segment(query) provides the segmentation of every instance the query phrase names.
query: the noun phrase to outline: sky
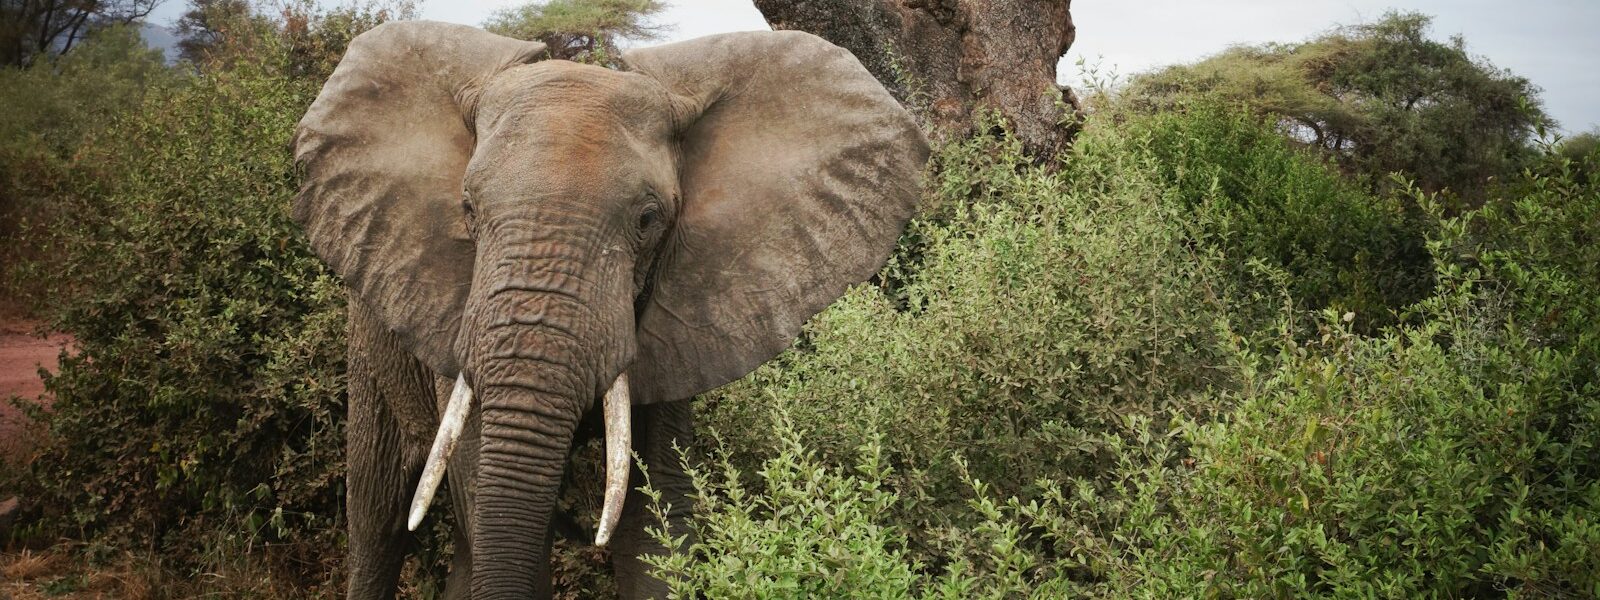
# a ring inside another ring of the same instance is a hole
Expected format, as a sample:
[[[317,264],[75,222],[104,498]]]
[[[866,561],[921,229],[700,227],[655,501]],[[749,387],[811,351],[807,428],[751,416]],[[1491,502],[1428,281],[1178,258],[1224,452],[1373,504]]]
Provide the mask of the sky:
[[[1392,8],[1434,15],[1433,37],[1441,40],[1460,33],[1466,39],[1468,51],[1528,79],[1541,88],[1547,111],[1571,134],[1600,127],[1600,0],[1524,0],[1515,4],[1496,0],[1229,0],[1077,0],[1072,11],[1079,32],[1075,44],[1058,69],[1063,83],[1074,84],[1080,80],[1079,61],[1098,66],[1101,72],[1124,76],[1171,64],[1193,62],[1236,44],[1301,41],[1332,27],[1374,21]],[[672,6],[655,20],[670,27],[664,41],[675,41],[720,32],[768,28],[750,0],[665,0]],[[497,8],[521,4],[518,0],[424,0],[419,3],[421,18],[478,25]],[[163,25],[175,20],[187,4],[182,0],[167,0],[150,19]]]

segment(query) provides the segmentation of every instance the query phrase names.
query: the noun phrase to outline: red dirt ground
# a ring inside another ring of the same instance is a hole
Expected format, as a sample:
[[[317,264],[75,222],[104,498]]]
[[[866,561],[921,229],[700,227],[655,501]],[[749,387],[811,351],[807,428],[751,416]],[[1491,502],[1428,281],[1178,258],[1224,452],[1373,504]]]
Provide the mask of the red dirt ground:
[[[25,449],[19,446],[24,443],[26,427],[25,419],[9,400],[13,395],[32,400],[41,397],[45,391],[38,370],[41,366],[54,371],[61,350],[70,346],[70,337],[59,334],[42,337],[36,336],[37,323],[9,316],[0,310],[0,456],[10,456]]]

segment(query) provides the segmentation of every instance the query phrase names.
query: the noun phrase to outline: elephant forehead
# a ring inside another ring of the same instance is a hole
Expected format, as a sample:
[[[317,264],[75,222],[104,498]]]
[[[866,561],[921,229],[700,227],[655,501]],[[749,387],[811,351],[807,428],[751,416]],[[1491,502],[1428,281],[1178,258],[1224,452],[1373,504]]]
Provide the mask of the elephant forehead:
[[[547,109],[508,115],[480,139],[468,167],[465,179],[466,188],[486,200],[509,199],[531,193],[538,195],[609,195],[614,192],[626,194],[634,190],[611,190],[616,186],[632,188],[644,172],[641,167],[651,152],[630,142],[630,129],[594,111],[567,111],[552,115]]]
[[[565,66],[550,67],[544,63],[511,69],[496,78],[483,90],[475,121],[478,141],[467,174],[468,188],[484,189],[506,185],[536,184],[545,189],[570,185],[592,187],[608,182],[620,183],[657,170],[650,163],[671,160],[664,150],[671,138],[671,114],[665,91],[647,77],[556,60]]]
[[[670,106],[664,89],[652,79],[633,73],[616,71],[596,66],[557,60],[513,67],[497,74],[484,87],[478,109],[480,119],[487,117],[492,120],[509,115],[540,113],[547,125],[558,126],[566,122],[586,119],[604,119],[620,123],[632,130],[667,129],[670,125]],[[584,123],[573,122],[574,129]]]

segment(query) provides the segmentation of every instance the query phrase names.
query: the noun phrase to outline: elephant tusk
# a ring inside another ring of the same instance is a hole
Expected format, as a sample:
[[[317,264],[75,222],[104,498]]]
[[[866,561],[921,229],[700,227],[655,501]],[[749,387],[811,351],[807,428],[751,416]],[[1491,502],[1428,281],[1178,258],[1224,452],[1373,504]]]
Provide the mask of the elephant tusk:
[[[411,504],[407,529],[414,532],[422,521],[441,482],[449,459],[455,448],[463,430],[473,394],[462,373],[458,376],[443,415],[424,470]]]
[[[604,414],[606,442],[606,482],[603,508],[594,544],[601,547],[607,544],[619,520],[627,492],[629,473],[631,469],[631,400],[627,377],[625,373],[619,375],[604,397]]]

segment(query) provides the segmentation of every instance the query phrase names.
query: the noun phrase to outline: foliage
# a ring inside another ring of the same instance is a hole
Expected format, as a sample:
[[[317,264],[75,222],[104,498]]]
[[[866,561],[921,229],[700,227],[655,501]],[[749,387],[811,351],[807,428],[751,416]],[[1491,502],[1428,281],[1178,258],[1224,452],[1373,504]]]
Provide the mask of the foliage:
[[[1074,150],[1065,182],[980,150],[966,163],[961,146],[944,151],[934,188],[942,200],[968,199],[913,227],[912,240],[923,256],[915,274],[884,277],[906,283],[908,304],[898,309],[875,288],[858,288],[812,322],[805,345],[701,403],[720,441],[710,449],[717,473],[696,473],[702,516],[694,545],[658,563],[678,584],[678,598],[709,585],[707,597],[792,597],[833,593],[846,580],[853,595],[1021,597],[1479,597],[1483,596],[1590,597],[1600,590],[1600,333],[1600,270],[1593,239],[1600,223],[1600,191],[1549,168],[1536,170],[1484,209],[1449,218],[1434,197],[1405,187],[1435,226],[1425,229],[1438,287],[1409,308],[1414,319],[1366,336],[1352,327],[1358,314],[1329,309],[1301,327],[1302,311],[1280,308],[1277,339],[1259,341],[1235,331],[1232,318],[1257,311],[1224,292],[1238,247],[1161,254],[1176,236],[1206,232],[1179,219],[1130,219],[1129,205],[1152,211],[1188,206],[1184,183],[1164,176],[1168,161],[1149,159],[1149,124],[1094,122]],[[1194,127],[1200,163],[1247,151],[1213,129]],[[1038,292],[1069,308],[1079,296],[1098,318],[1071,324],[1060,306],[1020,303]],[[1120,251],[1114,277],[1093,277],[1076,263]],[[1107,327],[1164,333],[1145,338],[1084,339]],[[1151,298],[1186,292],[1190,313],[1163,309]],[[1186,352],[1152,352],[1170,334]],[[1023,206],[1013,213],[986,204],[992,197]],[[1065,294],[1055,283],[1063,270],[1078,286]],[[1141,357],[1133,362],[1093,361],[1096,354]],[[1053,243],[1057,237],[1081,240],[1082,248]]]
[[[1121,138],[1132,135],[1139,143],[1135,151],[1148,155],[1149,164],[1201,227],[1199,238],[1228,257],[1224,267],[1247,294],[1274,294],[1274,286],[1284,283],[1299,306],[1312,310],[1330,307],[1359,314],[1358,328],[1370,332],[1395,321],[1401,311],[1430,292],[1432,281],[1431,261],[1423,243],[1428,226],[1417,204],[1405,198],[1373,196],[1320,162],[1313,154],[1291,147],[1268,123],[1215,102],[1192,101],[1187,111],[1131,117],[1124,127],[1108,135],[1090,135],[1080,143],[1091,145],[1085,153],[1101,152],[1101,145],[1122,143]],[[1239,315],[1249,323],[1270,320],[1271,315]]]
[[[131,25],[147,16],[162,0],[0,0],[0,67],[26,67],[44,58],[65,54],[77,44],[103,28],[120,25]]]
[[[26,69],[0,69],[0,104],[9,108],[0,112],[0,237],[18,242],[0,247],[0,278],[8,289],[0,297],[25,296],[37,292],[38,284],[18,279],[14,266],[46,250],[26,241],[38,241],[38,230],[62,210],[54,197],[66,193],[72,179],[91,167],[77,151],[104,136],[107,123],[141,105],[148,88],[163,88],[175,79],[163,66],[159,52],[145,48],[133,28],[110,28],[100,31],[77,50],[62,57],[43,60]]]
[[[1576,170],[1576,179],[1583,183],[1593,183],[1600,174],[1600,127],[1589,131],[1574,135],[1562,141],[1556,148],[1560,155],[1570,163],[1566,167]]]
[[[1035,564],[1028,552],[1020,548],[1020,531],[991,519],[967,535],[973,554],[962,556],[933,573],[916,559],[906,532],[892,523],[900,498],[887,488],[894,475],[877,437],[864,442],[852,470],[829,466],[808,449],[783,412],[778,414],[769,433],[775,436],[779,452],[764,461],[758,473],[760,492],[747,488],[737,467],[724,455],[715,458],[716,473],[691,468],[689,472],[702,503],[696,507],[695,540],[689,551],[646,559],[666,582],[673,598],[1000,598],[1023,592],[1037,598],[1054,598],[1069,589],[1054,585],[1028,590],[1025,583]],[[677,547],[682,542],[657,529],[651,531],[664,546]],[[998,510],[992,503],[975,502],[972,507],[980,512]],[[667,509],[656,496],[653,506],[659,520]]]
[[[1574,135],[1564,140],[1560,147],[1560,151],[1563,156],[1572,160],[1579,160],[1593,155],[1600,150],[1600,127],[1589,131]]]
[[[1582,135],[1518,163],[1467,212],[1401,177],[1383,194],[1281,136],[1282,119],[1180,90],[1169,112],[1107,110],[1092,118],[1061,165],[1032,165],[1012,138],[982,136],[937,151],[923,211],[880,276],[816,317],[792,351],[698,402],[708,467],[691,468],[698,495],[694,542],[656,563],[681,597],[1111,597],[1464,596],[1592,597],[1600,594],[1600,437],[1600,192],[1589,179],[1597,159]],[[409,8],[384,4],[322,13],[297,4],[273,14],[225,12],[204,22],[208,43],[193,68],[167,69],[127,32],[109,31],[47,65],[0,71],[0,100],[28,109],[0,113],[0,167],[7,201],[49,228],[22,228],[22,244],[50,250],[10,269],[54,307],[45,315],[79,342],[54,380],[49,444],[21,479],[0,482],[32,500],[24,536],[83,539],[80,555],[113,565],[131,548],[156,555],[142,577],[166,583],[221,573],[176,593],[283,597],[338,589],[341,509],[344,293],[285,216],[297,179],[287,151],[291,129],[353,35]],[[1406,37],[1420,25],[1397,17],[1393,36],[1355,27],[1282,51],[1295,58],[1323,43],[1357,57],[1372,46],[1446,49],[1413,62],[1426,76],[1460,48]],[[560,595],[603,595],[601,553],[561,543],[555,559]],[[408,594],[427,597],[449,559],[439,518],[409,570]],[[588,447],[573,477],[594,487],[599,447]],[[574,514],[595,514],[592,496],[562,502]],[[286,585],[260,583],[283,569],[302,576]],[[1379,168],[1338,156],[1346,171]]]
[[[415,4],[409,0],[369,0],[334,10],[322,10],[314,0],[294,0],[278,5],[275,13],[260,12],[249,4],[220,0],[195,0],[179,23],[181,55],[206,72],[249,67],[260,64],[262,56],[284,55],[284,62],[277,67],[285,75],[320,85],[332,73],[349,42],[357,35],[385,21],[416,18]]]
[[[888,455],[916,467],[899,472],[930,510],[956,504],[967,485],[955,463],[941,458],[961,448],[974,474],[1007,494],[1034,493],[1036,480],[1068,474],[1090,475],[1108,466],[1104,434],[1122,435],[1127,414],[1164,421],[1179,413],[1207,413],[1196,394],[1229,378],[1217,369],[1217,325],[1225,316],[1222,274],[1209,250],[1192,245],[1183,205],[1169,201],[1149,156],[1122,151],[1090,153],[1084,143],[1062,170],[1016,167],[1026,162],[1017,143],[977,138],[940,153],[941,176],[933,183],[931,217],[913,223],[902,251],[888,267],[898,298],[892,299],[872,288],[857,288],[811,322],[801,351],[787,353],[744,379],[707,395],[700,411],[722,434],[738,464],[758,464],[756,457],[773,451],[766,421],[780,409],[792,415],[809,446],[832,458],[851,456],[859,440],[881,430]],[[913,511],[930,521],[906,528],[919,536],[954,524],[940,521],[964,511],[922,510]]]
[[[1600,282],[1591,240],[1600,221],[1600,193],[1560,178],[1535,177],[1531,191],[1496,208],[1443,219],[1432,245],[1437,261],[1440,291],[1417,306],[1425,320],[1372,338],[1355,336],[1343,318],[1328,312],[1319,338],[1287,345],[1275,358],[1241,350],[1246,386],[1225,398],[1239,408],[1219,423],[1185,423],[1179,430],[1192,449],[1193,469],[1137,471],[1128,476],[1128,498],[1086,496],[1064,515],[1106,513],[1106,507],[1168,507],[1149,514],[1131,512],[1114,527],[1062,530],[1076,535],[1105,530],[1087,543],[1100,548],[1091,564],[1112,590],[1137,584],[1154,595],[1479,597],[1509,593],[1534,597],[1589,597],[1600,590],[1600,482],[1600,374],[1593,369],[1600,338],[1592,324],[1600,305],[1592,292]]]
[[[967,485],[952,463],[936,458],[960,448],[974,475],[1008,495],[1029,491],[1038,479],[1098,473],[1115,461],[1104,435],[1134,435],[1127,418],[1137,415],[1159,423],[1214,413],[1221,405],[1205,391],[1237,384],[1224,359],[1230,331],[1270,338],[1287,301],[1291,309],[1330,306],[1357,310],[1370,329],[1427,293],[1429,268],[1418,219],[1343,182],[1313,157],[1288,147],[1267,125],[1221,108],[1088,128],[1060,170],[1028,168],[1015,142],[973,139],[940,151],[931,204],[913,225],[882,278],[890,294],[858,289],[814,319],[802,346],[707,398],[707,410],[735,453],[771,452],[764,422],[778,406],[793,414],[809,442],[829,456],[847,456],[868,427],[880,427],[889,451],[920,469],[901,476],[928,484],[927,496],[948,502]]]
[[[319,577],[341,526],[344,290],[308,248],[286,212],[298,178],[287,149],[292,128],[320,87],[321,59],[309,60],[327,49],[302,40],[348,40],[358,32],[323,29],[369,26],[377,21],[358,9],[332,13],[298,13],[245,41],[255,57],[200,76],[177,70],[164,75],[171,84],[145,88],[143,98],[125,112],[107,115],[106,131],[73,149],[71,176],[52,196],[60,218],[37,241],[56,250],[26,266],[23,277],[46,284],[50,325],[76,337],[76,354],[65,358],[59,374],[46,382],[56,399],[50,412],[34,414],[49,425],[49,442],[32,465],[23,496],[33,501],[36,537],[65,534],[123,546],[163,548],[178,565],[216,564],[205,548],[267,549]]]
[[[160,51],[146,48],[134,28],[118,27],[101,31],[74,53],[41,62],[29,68],[0,70],[0,99],[9,109],[0,114],[0,151],[6,152],[3,165],[7,167],[51,159],[64,160],[97,128],[140,101],[146,87],[170,76],[161,61]],[[13,188],[26,180],[22,173],[12,172],[5,176]],[[35,156],[22,155],[27,150],[39,151]]]
[[[1273,117],[1288,133],[1334,158],[1345,169],[1371,177],[1380,184],[1389,172],[1403,172],[1430,191],[1449,189],[1471,199],[1482,199],[1494,180],[1515,176],[1528,154],[1535,127],[1546,120],[1536,100],[1536,88],[1526,80],[1469,54],[1460,36],[1443,43],[1426,37],[1431,18],[1417,13],[1389,13],[1377,22],[1339,28],[1305,43],[1234,47],[1199,63],[1172,67],[1135,77],[1121,95],[1127,104],[1139,111],[1158,112],[1179,108],[1196,94],[1208,94],[1247,106],[1255,112]]]
[[[93,182],[75,216],[80,230],[65,233],[70,253],[52,267],[73,277],[52,296],[82,298],[62,305],[53,321],[77,338],[79,351],[49,384],[57,397],[51,434],[64,443],[86,445],[60,449],[63,460],[99,456],[106,471],[82,474],[62,463],[63,485],[85,526],[102,520],[148,526],[170,524],[194,506],[234,507],[254,492],[263,466],[273,464],[287,448],[249,448],[257,427],[326,429],[337,392],[337,373],[326,369],[336,344],[300,345],[304,338],[338,340],[319,330],[339,326],[339,287],[302,247],[284,213],[295,175],[283,150],[296,113],[310,90],[274,78],[229,72],[229,76],[194,83],[151,101],[142,119],[125,121],[92,157],[110,173],[105,182]],[[306,438],[278,431],[258,439]]]
[[[190,0],[188,8],[176,23],[175,32],[179,38],[178,45],[180,58],[197,64],[207,62],[208,58],[227,43],[229,35],[241,25],[249,24],[254,11],[249,0]]]
[[[625,40],[642,41],[658,39],[664,28],[650,23],[649,19],[666,9],[666,4],[658,0],[536,0],[516,7],[497,10],[483,25],[488,31],[514,38],[545,43],[552,57],[556,58],[601,63],[606,63],[619,55],[618,44]]]

